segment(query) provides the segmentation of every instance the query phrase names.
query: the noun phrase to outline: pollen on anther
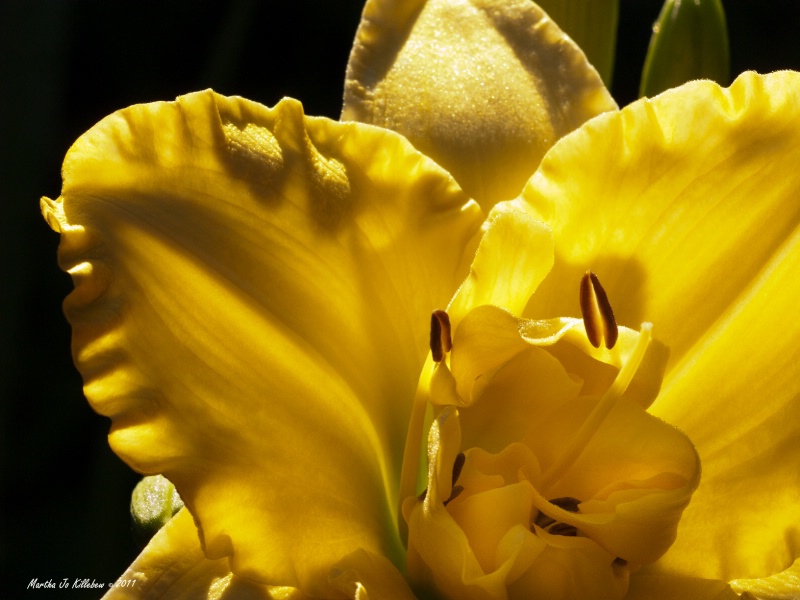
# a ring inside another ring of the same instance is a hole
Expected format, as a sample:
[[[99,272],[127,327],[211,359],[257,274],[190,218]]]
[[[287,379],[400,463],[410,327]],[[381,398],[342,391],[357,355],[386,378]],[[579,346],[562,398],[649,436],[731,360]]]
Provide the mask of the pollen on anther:
[[[618,329],[612,308],[605,291],[599,281],[598,277],[592,271],[587,271],[581,280],[580,289],[580,306],[588,339],[594,347],[599,348],[602,341],[607,349],[613,348],[618,338]]]
[[[451,329],[449,315],[443,310],[436,309],[431,315],[430,338],[430,346],[432,357],[435,362],[439,362],[444,358],[444,354],[450,351],[452,347]]]

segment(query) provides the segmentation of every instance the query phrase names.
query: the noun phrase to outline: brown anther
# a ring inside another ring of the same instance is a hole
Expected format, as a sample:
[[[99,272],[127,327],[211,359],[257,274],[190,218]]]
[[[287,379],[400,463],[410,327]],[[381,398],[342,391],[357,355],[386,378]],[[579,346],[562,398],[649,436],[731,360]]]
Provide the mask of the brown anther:
[[[564,523],[559,522],[551,526],[548,530],[549,533],[553,535],[558,535],[572,537],[577,536],[577,527]]]
[[[568,512],[575,513],[579,512],[578,504],[579,506],[581,500],[571,497],[561,497],[549,500],[550,503]],[[556,519],[540,511],[533,521],[533,523],[543,529],[547,528],[556,523]],[[562,522],[558,525],[564,525]]]
[[[620,557],[616,557],[612,563],[612,566],[619,567],[623,567],[627,565],[627,561]]]
[[[562,509],[572,513],[576,513],[580,511],[579,510],[578,505],[580,504],[580,500],[572,497],[559,497],[561,498],[550,499],[549,502]]]
[[[455,485],[458,479],[465,463],[465,454],[461,451],[456,457],[454,463],[452,474],[452,486],[456,486]]]
[[[432,357],[435,362],[439,362],[444,358],[444,354],[452,349],[451,328],[448,314],[443,310],[438,309],[433,311],[431,316],[430,339],[430,346]]]
[[[607,296],[596,275],[592,271],[587,271],[581,280],[580,289],[580,306],[588,339],[594,347],[599,348],[602,340],[606,348],[611,349],[616,344],[618,337],[618,330],[615,318]]]
[[[459,496],[464,490],[463,486],[457,485],[453,487],[449,498],[443,502],[443,505],[446,506],[453,500]]]
[[[533,522],[536,525],[543,529],[548,527],[556,522],[556,520],[542,512],[539,512]]]

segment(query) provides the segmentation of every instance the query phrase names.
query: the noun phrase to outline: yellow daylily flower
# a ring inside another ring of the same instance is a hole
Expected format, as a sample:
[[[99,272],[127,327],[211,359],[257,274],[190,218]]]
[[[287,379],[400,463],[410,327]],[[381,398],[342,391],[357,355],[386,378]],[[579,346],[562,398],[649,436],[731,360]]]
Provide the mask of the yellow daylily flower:
[[[62,235],[59,260],[76,282],[64,308],[73,327],[73,353],[94,410],[113,419],[110,443],[140,473],[164,473],[187,506],[160,531],[108,596],[186,598],[736,598],[738,592],[770,598],[797,592],[799,326],[789,319],[798,283],[800,74],[744,75],[727,90],[709,82],[691,84],[560,131],[519,161],[504,120],[508,98],[482,131],[464,126],[466,111],[445,127],[442,141],[431,119],[411,138],[368,124],[306,117],[297,101],[285,99],[272,109],[209,91],[133,107],[105,118],[77,141],[64,161],[62,197],[41,202],[47,222]],[[461,6],[473,40],[502,28],[509,49],[529,48],[529,27],[540,11],[530,3],[492,1],[414,4],[417,18],[401,12],[405,3],[369,2],[353,56],[409,65],[417,94],[440,76],[435,69],[426,77],[379,25],[390,15],[409,26],[398,30],[420,47],[435,38],[452,48],[457,28],[438,35],[439,11]],[[463,179],[481,155],[515,181],[505,192]],[[414,104],[378,76],[371,91],[384,107],[397,99],[396,123]],[[590,70],[577,52],[559,73],[571,94]],[[546,88],[553,76],[496,58],[498,64]],[[425,145],[458,149],[436,156],[453,176],[419,150]],[[550,23],[539,41],[545,48],[555,39]],[[555,120],[546,108],[530,129]]]

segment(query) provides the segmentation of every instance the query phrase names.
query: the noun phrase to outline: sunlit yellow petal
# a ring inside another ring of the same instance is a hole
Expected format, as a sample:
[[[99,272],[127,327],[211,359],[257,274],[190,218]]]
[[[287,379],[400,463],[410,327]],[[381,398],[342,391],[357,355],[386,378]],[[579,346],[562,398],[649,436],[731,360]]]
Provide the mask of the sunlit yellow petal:
[[[62,198],[42,203],[48,222],[62,233],[60,259],[77,286],[64,305],[74,329],[73,348],[89,400],[97,411],[112,418],[111,446],[134,468],[143,473],[163,473],[174,483],[199,523],[208,557],[231,556],[232,570],[274,585],[291,585],[315,593],[327,587],[329,567],[358,548],[400,559],[393,517],[402,446],[410,403],[427,348],[426,327],[431,309],[445,305],[465,271],[462,251],[480,226],[481,214],[445,173],[396,134],[360,124],[305,118],[298,102],[286,100],[273,109],[208,91],[183,97],[176,102],[135,106],[110,116],[78,140],[65,160]]]
[[[525,198],[554,230],[557,250],[553,274],[541,285],[528,309],[539,317],[577,313],[577,300],[570,288],[588,267],[600,275],[621,325],[652,321],[660,338],[672,350],[663,390],[651,410],[689,435],[700,453],[704,477],[681,521],[677,543],[663,559],[664,568],[688,576],[724,579],[762,577],[781,571],[797,559],[800,546],[796,524],[800,519],[800,479],[797,474],[800,452],[795,433],[800,414],[800,321],[792,319],[800,286],[800,170],[800,106],[796,98],[800,74],[782,73],[760,76],[748,72],[726,90],[708,82],[694,82],[650,100],[638,102],[615,114],[601,116],[554,147],[525,191]]]
[[[494,305],[515,314],[520,314],[534,291],[551,269],[553,257],[553,241],[551,232],[547,227],[510,203],[503,203],[493,209],[483,227],[483,234],[470,268],[469,277],[464,281],[447,309],[454,327],[469,310],[482,305]]]
[[[800,268],[800,230],[796,231],[747,288],[700,338],[695,349],[674,368],[653,411],[684,429],[700,449],[703,462],[703,483],[680,525],[678,542],[664,560],[681,572],[698,572],[694,563],[704,557],[700,573],[725,579],[763,577],[782,571],[800,556],[800,477],[797,466],[800,462],[797,425],[800,421],[800,326],[785,316],[795,310]],[[714,551],[729,539],[737,540],[722,553]],[[793,593],[800,594],[799,585]]]
[[[593,116],[616,107],[596,71],[589,65],[581,50],[530,0],[371,0],[366,4],[349,63],[345,86],[343,119],[372,123],[398,131],[451,172],[463,188],[487,210],[498,201],[516,197],[548,148],[559,138]]]
[[[103,600],[188,600],[201,597],[210,600],[233,598],[237,600],[302,600],[306,598],[299,591],[287,588],[271,588],[236,578],[230,572],[227,559],[207,560],[203,554],[195,525],[189,512],[185,508],[154,536],[142,553],[109,590]]]
[[[743,600],[730,587],[727,583],[717,580],[692,577],[677,576],[673,573],[666,573],[659,571],[657,564],[642,569],[631,576],[629,591],[624,600]]]
[[[740,593],[748,592],[761,600],[796,600],[800,591],[800,560],[796,560],[788,569],[766,578],[760,579],[738,579],[730,582],[732,588]]]
[[[697,456],[688,438],[644,411],[634,402],[620,401],[614,407],[573,464],[561,474],[558,481],[541,490],[544,498],[574,497],[581,500],[580,514],[562,515],[559,520],[573,525],[618,557],[637,565],[653,562],[669,548],[675,538],[676,526],[700,476]],[[594,402],[578,398],[550,416],[525,442],[540,456],[545,471],[550,465],[545,460],[554,448],[562,447],[574,432],[574,424],[582,422],[594,407]]]
[[[580,388],[585,395],[600,394],[611,385],[618,371],[631,355],[638,340],[639,333],[624,327],[619,328],[619,340],[613,349],[594,348],[587,340],[581,320],[568,318],[533,321],[517,318],[496,306],[484,305],[472,310],[460,323],[456,331],[451,358],[451,366],[462,402],[472,405],[492,378],[497,368],[506,368],[507,363],[518,354],[525,353],[519,360],[532,372],[541,370],[540,377],[534,377],[524,386],[519,386],[516,377],[509,379],[509,389],[501,394],[503,411],[510,410],[515,394],[525,395],[534,388],[543,393],[532,394],[539,403],[565,397],[556,389]],[[661,343],[651,343],[624,396],[646,407],[654,400],[659,389],[668,353]],[[503,417],[501,427],[516,427],[513,421]],[[563,367],[555,365],[559,362],[570,365],[571,371],[568,378]],[[488,427],[491,420],[487,414],[480,427]],[[546,348],[546,356],[531,346]],[[532,411],[531,405],[521,410]],[[569,383],[559,380],[566,376]],[[484,445],[474,440],[474,445]]]

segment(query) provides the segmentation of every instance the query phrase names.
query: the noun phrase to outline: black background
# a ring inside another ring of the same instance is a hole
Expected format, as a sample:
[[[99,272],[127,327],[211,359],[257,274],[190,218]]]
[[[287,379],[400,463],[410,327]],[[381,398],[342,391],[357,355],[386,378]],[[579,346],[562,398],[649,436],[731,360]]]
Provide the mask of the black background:
[[[133,103],[167,99],[208,86],[222,93],[240,95],[271,105],[287,94],[302,100],[307,114],[338,118],[345,65],[361,9],[361,1],[319,0],[213,2],[208,0],[115,1],[105,0],[0,1],[0,321],[0,541],[0,597],[23,597],[28,581],[85,578],[111,583],[138,553],[129,531],[128,501],[138,477],[110,452],[106,440],[108,420],[93,414],[81,394],[81,382],[69,355],[70,333],[59,306],[71,287],[69,277],[58,269],[55,257],[58,239],[39,216],[38,198],[59,195],[61,160],[74,139],[108,113]],[[800,4],[795,1],[736,0],[727,2],[733,75],[747,69],[765,72],[783,68],[800,69]],[[660,0],[622,0],[617,62],[612,92],[621,106],[635,99],[651,25],[660,10]],[[38,590],[29,596],[99,598],[97,591]]]

